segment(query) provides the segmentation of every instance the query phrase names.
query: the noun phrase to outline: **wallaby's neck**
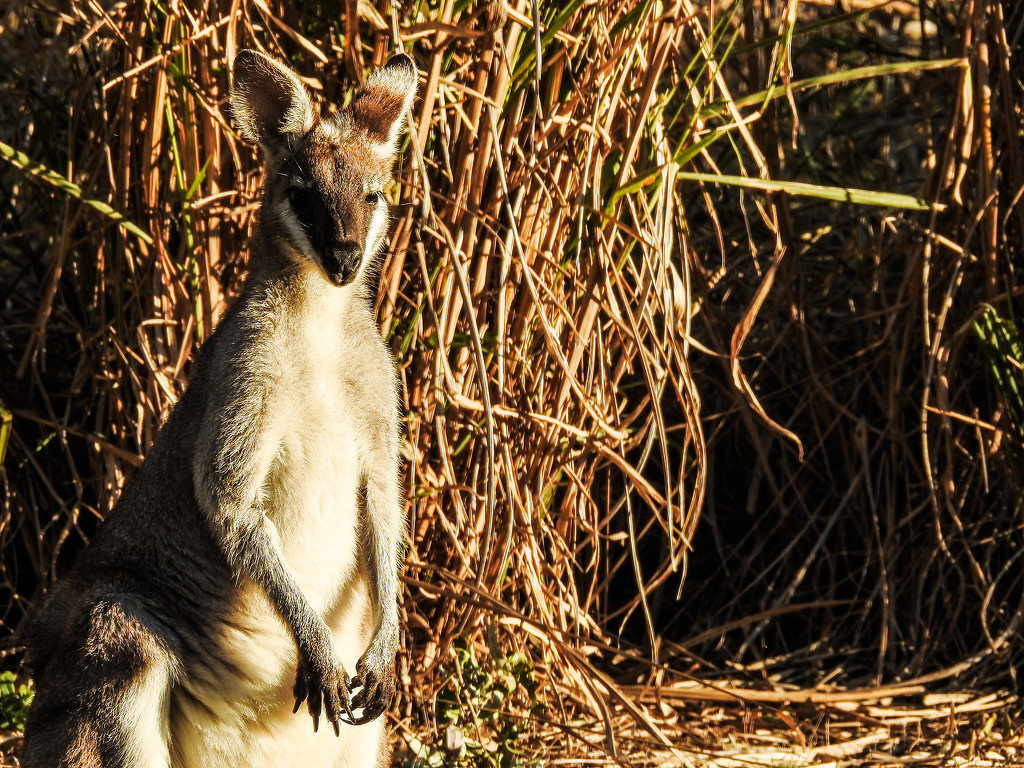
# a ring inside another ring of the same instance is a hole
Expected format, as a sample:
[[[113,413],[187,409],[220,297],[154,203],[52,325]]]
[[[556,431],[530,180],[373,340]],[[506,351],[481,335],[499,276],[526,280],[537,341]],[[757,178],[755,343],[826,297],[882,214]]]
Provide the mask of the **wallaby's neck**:
[[[332,284],[316,264],[285,251],[289,246],[278,241],[274,242],[257,230],[251,243],[249,272],[243,294],[263,303],[268,302],[275,306],[278,312],[296,322],[307,319],[329,329],[331,320],[357,315],[365,315],[369,312],[367,287],[362,276],[351,284],[339,287]]]

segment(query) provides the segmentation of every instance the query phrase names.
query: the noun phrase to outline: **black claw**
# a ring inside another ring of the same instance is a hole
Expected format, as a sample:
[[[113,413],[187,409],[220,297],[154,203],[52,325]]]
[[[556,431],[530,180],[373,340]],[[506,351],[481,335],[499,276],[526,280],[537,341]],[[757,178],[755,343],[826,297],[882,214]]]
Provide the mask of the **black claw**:
[[[355,719],[352,713],[352,709],[350,701],[350,698],[346,690],[346,695],[342,699],[342,703],[344,707],[346,715],[351,723],[355,725]]]
[[[322,711],[322,696],[319,685],[311,686],[311,690],[308,701],[309,710],[314,722],[314,732],[317,731],[320,715]]]
[[[325,696],[325,703],[326,717],[331,724],[335,731],[336,735],[338,735],[338,725],[339,707],[334,695],[329,692]]]
[[[320,715],[324,714],[334,731],[336,736],[340,735],[340,724],[355,726],[369,723],[380,717],[387,707],[394,687],[387,684],[390,678],[382,678],[358,664],[356,675],[350,678],[341,664],[321,670],[307,658],[301,662],[293,691],[295,698],[293,713],[297,712],[304,701],[313,720],[314,732],[318,732]],[[357,686],[360,690],[356,695],[352,695],[351,690]],[[353,713],[357,710],[362,710],[362,714],[358,717]]]

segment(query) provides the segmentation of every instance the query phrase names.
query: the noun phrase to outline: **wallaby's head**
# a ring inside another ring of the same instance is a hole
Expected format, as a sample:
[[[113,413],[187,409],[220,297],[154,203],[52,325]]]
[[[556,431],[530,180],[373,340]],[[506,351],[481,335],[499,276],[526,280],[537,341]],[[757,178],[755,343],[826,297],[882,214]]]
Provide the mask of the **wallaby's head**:
[[[387,230],[388,202],[382,191],[391,180],[397,141],[416,90],[417,75],[411,58],[401,53],[371,74],[349,107],[324,118],[296,73],[266,55],[245,49],[236,56],[230,102],[242,137],[263,147],[266,167],[263,203],[259,225],[266,244],[298,262],[317,265],[330,282],[339,287],[355,281],[378,252]]]

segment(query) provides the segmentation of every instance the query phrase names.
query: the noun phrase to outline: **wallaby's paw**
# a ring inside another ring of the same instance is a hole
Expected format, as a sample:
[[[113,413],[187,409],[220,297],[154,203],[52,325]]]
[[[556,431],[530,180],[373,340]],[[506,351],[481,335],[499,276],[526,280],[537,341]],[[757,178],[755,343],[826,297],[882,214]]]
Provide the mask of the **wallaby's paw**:
[[[315,647],[305,652],[300,647],[298,669],[293,691],[295,699],[293,714],[306,702],[308,710],[313,719],[314,733],[318,730],[321,711],[334,728],[335,734],[339,735],[339,723],[354,724],[348,676],[344,667],[334,656],[332,644],[329,635]]]
[[[367,723],[378,718],[389,706],[393,698],[396,688],[393,652],[387,660],[372,652],[372,648],[357,663],[356,676],[353,680],[353,687],[360,687],[352,701],[353,709],[363,709],[355,724]]]

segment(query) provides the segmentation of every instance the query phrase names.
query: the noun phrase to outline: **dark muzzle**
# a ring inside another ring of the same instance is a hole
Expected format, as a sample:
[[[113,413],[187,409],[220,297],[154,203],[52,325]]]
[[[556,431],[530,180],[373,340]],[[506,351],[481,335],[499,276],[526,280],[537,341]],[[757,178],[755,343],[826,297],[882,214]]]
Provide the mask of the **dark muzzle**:
[[[362,258],[362,250],[359,245],[353,242],[342,242],[328,248],[323,255],[323,268],[330,281],[336,286],[343,286],[351,282],[358,272]]]

